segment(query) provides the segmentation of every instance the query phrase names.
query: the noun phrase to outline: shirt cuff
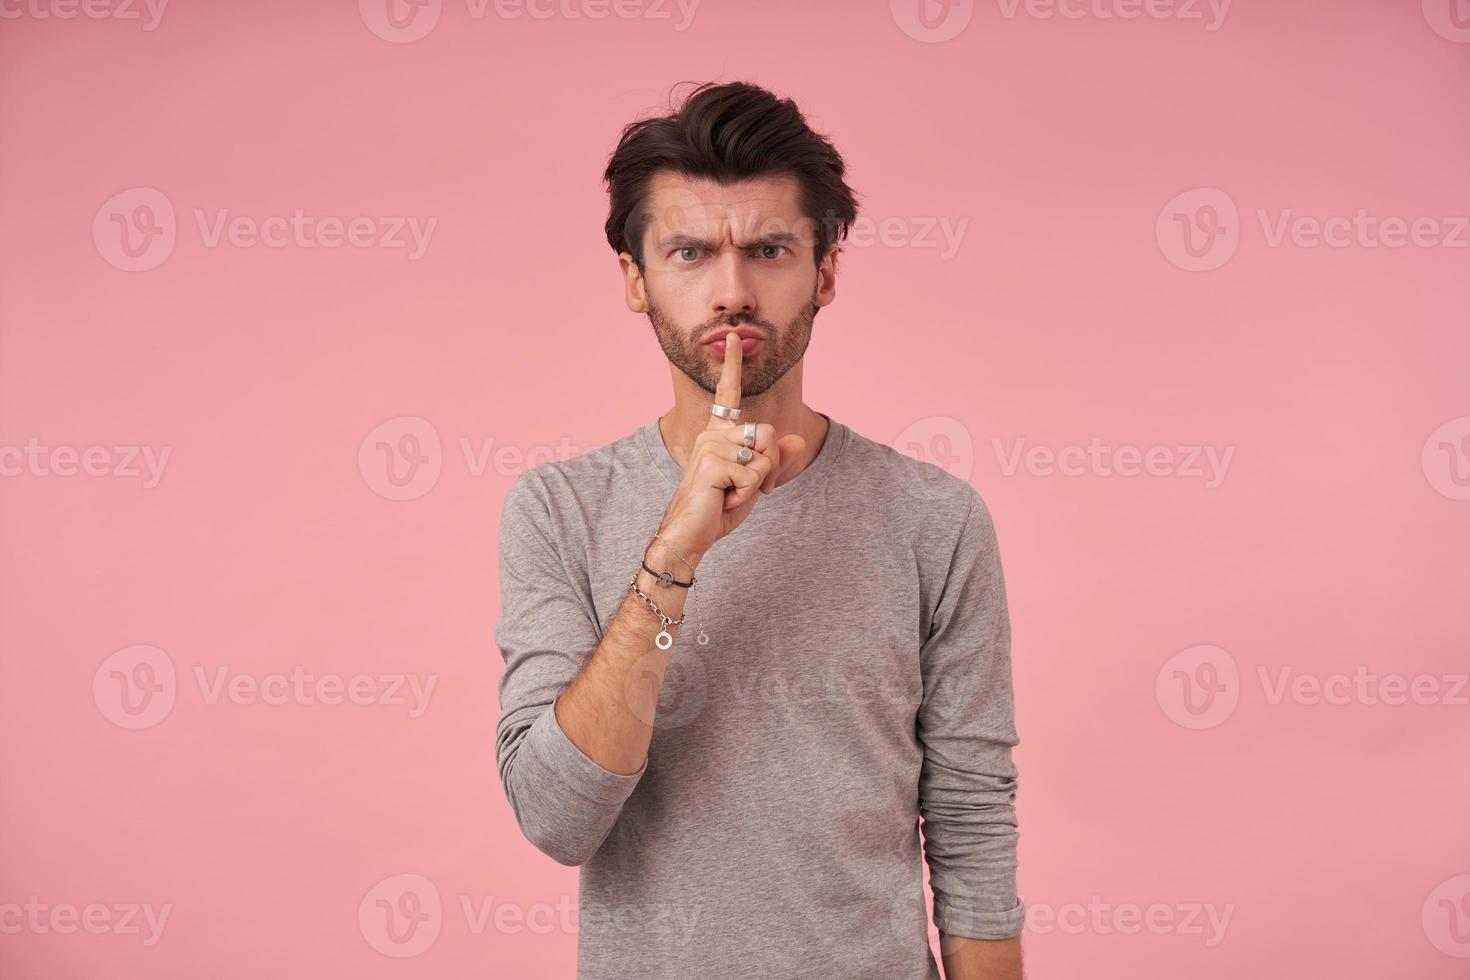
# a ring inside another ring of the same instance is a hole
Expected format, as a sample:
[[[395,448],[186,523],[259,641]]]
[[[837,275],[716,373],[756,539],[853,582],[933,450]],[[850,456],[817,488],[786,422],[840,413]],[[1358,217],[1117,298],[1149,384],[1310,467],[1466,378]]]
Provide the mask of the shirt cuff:
[[[604,768],[589,757],[569,739],[557,721],[553,702],[530,726],[521,746],[520,753],[530,753],[535,768],[556,773],[577,794],[596,803],[614,805],[623,803],[632,792],[646,770],[648,762],[647,755],[639,770],[631,774],[618,774]]]
[[[1022,931],[1025,917],[1025,905],[1019,898],[1015,906],[1008,911],[998,912],[968,911],[935,903],[935,925],[942,932],[948,935],[990,940],[1012,939]]]

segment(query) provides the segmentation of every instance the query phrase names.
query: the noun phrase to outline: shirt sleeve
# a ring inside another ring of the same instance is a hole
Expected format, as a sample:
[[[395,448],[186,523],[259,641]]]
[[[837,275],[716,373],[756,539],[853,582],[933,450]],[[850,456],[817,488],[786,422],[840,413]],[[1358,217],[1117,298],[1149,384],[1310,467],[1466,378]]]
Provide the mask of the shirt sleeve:
[[[597,852],[647,767],[647,758],[636,773],[621,774],[605,769],[572,743],[555,718],[554,701],[597,647],[600,638],[589,596],[574,586],[563,557],[543,482],[533,469],[520,474],[506,497],[500,529],[500,610],[494,637],[506,666],[498,687],[501,715],[496,730],[497,765],[504,790],[524,836],[539,849],[563,865],[582,865]]]
[[[925,694],[916,719],[924,754],[919,783],[920,812],[937,928],[946,934],[981,939],[1007,939],[1021,932],[1026,911],[1016,892],[1017,824],[1014,805],[1018,777],[1010,749],[1019,743],[1015,726],[1010,661],[1010,631],[1002,569],[993,525],[985,504],[972,487],[970,504],[921,655]]]

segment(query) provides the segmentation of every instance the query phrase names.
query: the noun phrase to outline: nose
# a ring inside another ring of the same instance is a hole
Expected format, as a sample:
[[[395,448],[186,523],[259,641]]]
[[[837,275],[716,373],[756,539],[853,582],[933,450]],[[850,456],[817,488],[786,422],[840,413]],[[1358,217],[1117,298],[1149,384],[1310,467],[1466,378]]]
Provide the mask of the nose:
[[[742,314],[754,318],[756,300],[752,281],[745,262],[743,253],[733,248],[722,248],[714,261],[709,282],[711,290],[711,308],[714,315],[722,317],[737,314]]]

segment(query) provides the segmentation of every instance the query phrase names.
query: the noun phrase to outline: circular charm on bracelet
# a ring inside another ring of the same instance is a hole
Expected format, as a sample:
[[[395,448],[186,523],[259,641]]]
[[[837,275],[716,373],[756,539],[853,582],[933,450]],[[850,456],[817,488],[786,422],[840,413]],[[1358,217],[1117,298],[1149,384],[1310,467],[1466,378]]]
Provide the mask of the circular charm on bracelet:
[[[661,650],[669,650],[673,643],[673,637],[665,627],[656,635],[655,640],[656,646]]]
[[[743,465],[747,465],[754,456],[753,450],[747,447],[742,447],[738,450],[736,459],[739,464]]]

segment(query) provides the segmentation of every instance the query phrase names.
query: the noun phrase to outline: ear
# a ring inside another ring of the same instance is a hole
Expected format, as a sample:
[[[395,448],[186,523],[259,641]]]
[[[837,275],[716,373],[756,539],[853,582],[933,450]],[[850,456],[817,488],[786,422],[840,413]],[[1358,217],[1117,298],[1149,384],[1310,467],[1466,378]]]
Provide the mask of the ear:
[[[625,303],[631,311],[639,313],[648,313],[648,306],[644,279],[631,253],[622,251],[618,257],[619,265],[625,281]]]
[[[829,304],[835,299],[838,256],[842,246],[834,244],[829,250],[817,269],[817,280],[814,300],[819,308]]]

